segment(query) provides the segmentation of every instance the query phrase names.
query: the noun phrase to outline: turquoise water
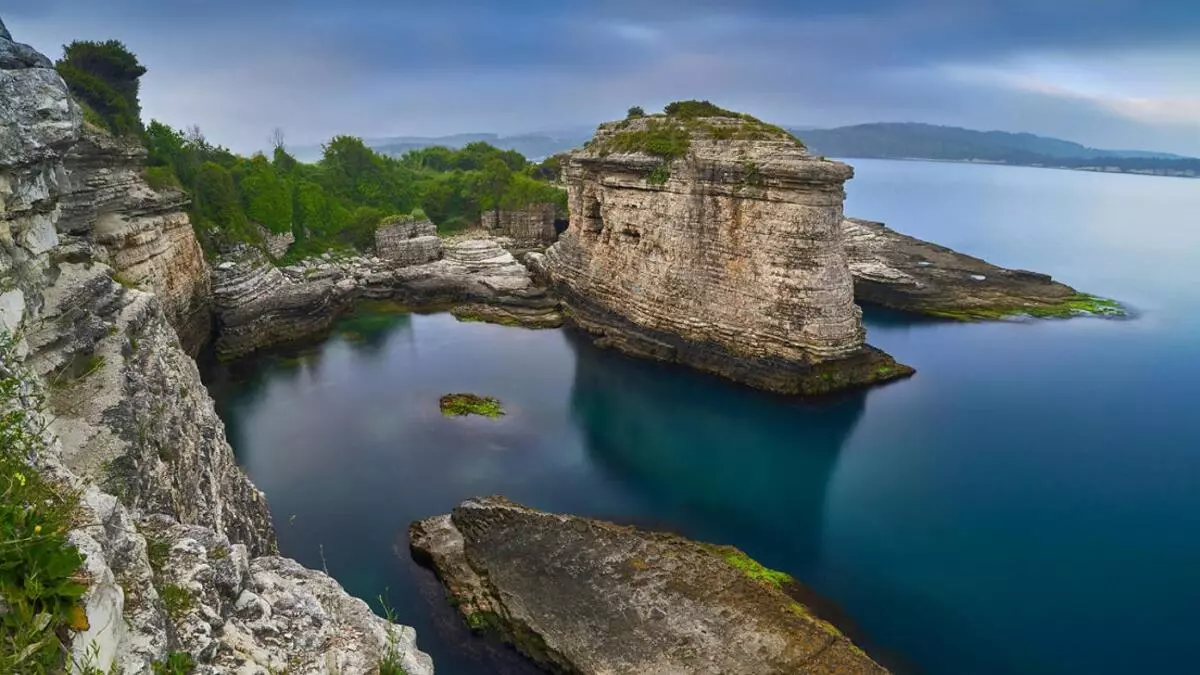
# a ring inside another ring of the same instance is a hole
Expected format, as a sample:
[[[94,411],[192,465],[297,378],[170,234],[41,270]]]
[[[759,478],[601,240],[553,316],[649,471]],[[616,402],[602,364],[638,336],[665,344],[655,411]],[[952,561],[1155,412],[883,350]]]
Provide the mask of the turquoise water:
[[[786,570],[836,603],[869,639],[873,651],[901,671],[949,675],[1188,672],[1200,621],[1200,421],[1194,391],[1200,368],[1200,181],[954,164],[857,160],[846,212],[1007,265],[1049,272],[1082,290],[1117,298],[1138,309],[1137,319],[958,325],[868,312],[869,340],[919,370],[914,379],[818,406],[774,397],[683,370],[636,361],[594,349],[566,333],[458,323],[449,315],[407,316],[358,325],[297,360],[271,359],[208,376],[240,459],[271,502],[283,553],[330,572],[364,599],[386,592],[401,621],[413,625],[441,675],[529,672],[521,660],[468,634],[445,605],[433,578],[407,557],[405,531],[410,520],[444,512],[467,496],[500,493],[532,506],[638,523],[739,546],[770,567]],[[456,390],[498,396],[510,414],[499,420],[442,418],[437,397]]]

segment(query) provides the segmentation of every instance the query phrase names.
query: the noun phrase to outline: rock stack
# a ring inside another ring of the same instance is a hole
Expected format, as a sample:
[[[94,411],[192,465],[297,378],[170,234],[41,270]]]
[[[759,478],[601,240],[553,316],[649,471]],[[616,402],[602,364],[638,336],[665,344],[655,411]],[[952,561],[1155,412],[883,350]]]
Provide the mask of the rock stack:
[[[376,253],[380,257],[401,266],[422,264],[434,261],[442,256],[442,241],[437,235],[436,226],[429,219],[418,219],[410,217],[402,217],[382,223],[375,233]]]
[[[565,172],[569,193],[570,227],[533,267],[545,272],[577,325],[595,336],[597,344],[660,360],[678,362],[760,388],[787,394],[818,394],[893,379],[913,372],[866,344],[842,237],[844,182],[853,175],[850,166],[809,155],[800,142],[785,131],[749,117],[717,109],[716,114],[700,116],[658,115],[602,125],[591,142],[571,154]]]

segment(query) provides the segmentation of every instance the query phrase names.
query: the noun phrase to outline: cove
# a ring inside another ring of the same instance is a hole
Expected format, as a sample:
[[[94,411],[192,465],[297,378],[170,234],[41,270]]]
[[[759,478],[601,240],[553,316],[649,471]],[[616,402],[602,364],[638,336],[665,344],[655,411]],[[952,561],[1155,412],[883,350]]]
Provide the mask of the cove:
[[[832,401],[808,403],[767,395],[706,376],[597,350],[565,330],[534,331],[455,321],[449,314],[409,315],[364,312],[349,318],[319,347],[207,370],[208,381],[241,462],[269,500],[283,553],[334,575],[349,591],[371,601],[384,594],[443,674],[530,673],[523,661],[468,634],[430,574],[410,563],[403,534],[410,520],[448,511],[465,497],[498,493],[535,507],[634,523],[740,547],[765,565],[791,573],[843,609],[897,672],[957,673],[1170,672],[1190,659],[1200,593],[1200,417],[1193,413],[1193,383],[1200,380],[1200,285],[1200,229],[1187,217],[1200,211],[1200,191],[1188,180],[1001,167],[855,160],[847,211],[1003,265],[1036,269],[1136,308],[1133,321],[1087,319],[1025,323],[956,324],[867,311],[868,340],[918,369],[914,379]],[[498,397],[507,413],[501,419],[443,417],[438,397],[458,390]]]

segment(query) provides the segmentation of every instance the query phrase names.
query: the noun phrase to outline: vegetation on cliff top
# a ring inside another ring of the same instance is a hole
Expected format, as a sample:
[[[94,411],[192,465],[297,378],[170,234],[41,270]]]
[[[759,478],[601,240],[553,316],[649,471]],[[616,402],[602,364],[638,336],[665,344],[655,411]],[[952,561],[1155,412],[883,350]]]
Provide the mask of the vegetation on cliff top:
[[[139,79],[147,71],[124,44],[114,39],[104,42],[76,41],[64,47],[64,56],[55,63],[55,67],[77,101],[83,106],[86,120],[117,135],[134,135],[141,132],[140,105],[138,97]]]
[[[1128,315],[1125,308],[1117,301],[1084,293],[1077,293],[1057,303],[1042,305],[999,307],[976,307],[960,309],[935,309],[925,310],[932,316],[960,321],[975,321],[1025,317],[1030,317],[1042,319],[1067,318],[1078,316],[1120,317]]]
[[[606,137],[591,141],[586,145],[603,155],[613,153],[640,152],[661,158],[666,163],[688,154],[693,137],[704,137],[716,140],[786,140],[803,149],[803,142],[781,127],[766,123],[752,116],[722,108],[708,101],[686,100],[667,104],[663,113],[647,117],[642,109],[636,106],[630,109],[626,119],[617,123],[615,131]]]
[[[0,597],[5,609],[0,614],[0,673],[54,673],[63,668],[66,650],[62,641],[73,631],[87,630],[88,620],[80,600],[87,586],[80,570],[84,558],[65,538],[77,511],[78,494],[46,478],[30,464],[45,449],[38,412],[42,402],[31,395],[17,370],[14,339],[8,333],[0,334]]]
[[[397,158],[376,153],[355,136],[335,136],[323,146],[323,157],[314,164],[299,162],[288,152],[280,129],[272,133],[270,157],[260,152],[247,159],[208,141],[198,127],[180,131],[154,120],[143,130],[138,99],[139,78],[147,71],[121,42],[76,42],[67,46],[56,66],[91,122],[117,135],[140,137],[148,149],[147,183],[159,191],[180,189],[192,196],[191,216],[202,245],[210,252],[229,241],[261,245],[264,232],[295,235],[291,258],[316,254],[334,248],[366,250],[374,246],[374,231],[389,215],[423,212],[443,231],[454,231],[479,223],[482,211],[493,209],[518,209],[532,204],[551,203],[566,215],[566,192],[551,184],[561,172],[557,158],[534,164],[515,151],[505,151],[479,141],[456,151],[441,146],[415,150]]]
[[[493,418],[501,417],[504,413],[498,399],[491,397],[483,397],[468,393],[458,393],[443,395],[438,402],[443,414],[447,416],[464,416],[473,414]]]

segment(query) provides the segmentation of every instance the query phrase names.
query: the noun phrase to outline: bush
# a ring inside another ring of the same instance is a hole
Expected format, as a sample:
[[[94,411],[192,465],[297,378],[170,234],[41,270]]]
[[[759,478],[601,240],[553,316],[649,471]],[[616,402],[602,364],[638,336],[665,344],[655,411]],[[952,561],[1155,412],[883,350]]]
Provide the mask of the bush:
[[[144,169],[143,174],[146,183],[154,190],[160,192],[171,190],[178,190],[182,188],[179,180],[176,176],[172,167],[168,166],[149,166]]]
[[[726,117],[741,118],[742,114],[721,108],[706,100],[701,101],[695,100],[686,100],[669,103],[663,110],[669,116],[684,119],[702,117]]]
[[[105,42],[77,41],[65,46],[63,56],[54,66],[67,84],[73,96],[96,114],[98,118],[89,118],[90,122],[104,121],[102,126],[118,136],[141,133],[140,106],[138,99],[139,79],[147,71],[120,41],[110,40]]]
[[[86,630],[89,622],[80,599],[86,589],[79,571],[84,558],[65,538],[78,504],[78,495],[48,481],[28,463],[46,448],[40,434],[39,400],[30,401],[22,392],[24,385],[18,373],[14,339],[7,333],[0,334],[0,594],[8,608],[0,616],[0,673],[45,673],[61,668],[65,650],[60,638],[70,631]]]
[[[633,106],[628,109],[626,119],[631,119],[640,118],[645,116],[645,112],[643,108],[639,106]]]

